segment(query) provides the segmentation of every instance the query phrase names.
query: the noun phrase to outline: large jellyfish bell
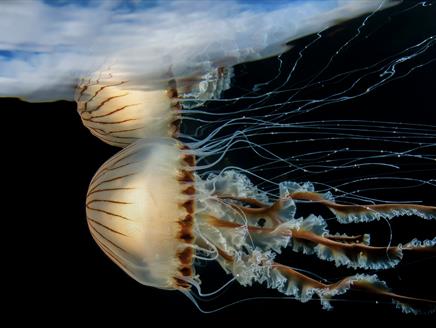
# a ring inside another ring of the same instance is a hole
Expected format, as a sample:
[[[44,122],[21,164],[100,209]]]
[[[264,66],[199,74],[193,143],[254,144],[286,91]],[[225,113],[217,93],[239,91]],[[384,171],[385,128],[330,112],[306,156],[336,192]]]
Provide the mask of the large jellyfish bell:
[[[223,270],[244,286],[260,283],[303,301],[318,297],[324,308],[330,308],[329,299],[351,289],[364,290],[392,300],[405,312],[428,311],[436,302],[396,294],[389,291],[385,283],[372,274],[357,273],[331,283],[321,282],[295,269],[275,261],[276,254],[287,248],[293,251],[316,255],[321,260],[332,261],[338,266],[346,266],[353,269],[386,269],[395,266],[406,252],[433,252],[436,240],[412,241],[400,245],[387,247],[371,246],[369,235],[363,234],[354,236],[329,232],[326,221],[320,216],[296,217],[296,203],[300,200],[318,202],[329,208],[340,222],[358,222],[414,214],[428,220],[436,216],[436,208],[422,205],[398,204],[369,205],[365,206],[336,204],[332,195],[315,193],[311,184],[300,185],[289,181],[280,183],[278,196],[272,197],[252,184],[246,175],[235,169],[224,170],[218,174],[209,172],[204,179],[196,173],[209,167],[196,165],[196,157],[204,156],[202,149],[193,149],[172,138],[148,138],[133,143],[107,161],[98,171],[91,182],[87,196],[87,221],[93,238],[110,259],[133,278],[142,284],[159,288],[182,291],[192,299],[193,288],[201,294],[201,277],[196,274],[195,265],[197,261],[217,261]]]

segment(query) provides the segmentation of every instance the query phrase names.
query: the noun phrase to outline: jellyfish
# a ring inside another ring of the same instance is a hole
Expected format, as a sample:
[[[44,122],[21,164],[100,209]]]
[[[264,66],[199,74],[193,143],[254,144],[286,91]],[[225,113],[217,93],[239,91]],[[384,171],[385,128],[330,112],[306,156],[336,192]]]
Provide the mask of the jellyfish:
[[[180,128],[182,106],[179,98],[188,98],[192,100],[184,103],[182,107],[186,109],[201,106],[205,101],[219,98],[222,92],[230,87],[230,80],[232,76],[232,68],[219,67],[203,75],[177,81],[172,78],[163,79],[158,85],[148,87],[143,85],[139,88],[135,88],[130,81],[119,79],[114,72],[100,72],[95,78],[81,79],[76,88],[76,95],[77,109],[83,123],[93,134],[103,141],[114,146],[123,147],[141,138],[154,137],[170,137],[177,136]]]
[[[406,252],[435,252],[436,238],[420,241],[415,239],[395,246],[371,246],[369,234],[349,235],[330,232],[325,219],[321,215],[312,214],[307,217],[296,217],[296,208],[299,201],[307,201],[320,204],[328,208],[340,223],[368,222],[385,218],[390,220],[397,216],[414,215],[428,220],[436,218],[436,207],[410,204],[349,205],[336,203],[332,194],[317,193],[311,183],[300,184],[290,181],[278,183],[279,194],[273,197],[255,186],[240,169],[227,169],[218,173],[207,173],[204,179],[197,174],[211,165],[201,165],[196,161],[214,151],[206,146],[196,149],[173,138],[146,138],[137,141],[115,155],[100,167],[92,180],[86,198],[87,222],[93,238],[105,254],[126,273],[142,284],[162,289],[181,291],[193,300],[190,289],[195,288],[201,293],[201,277],[196,275],[195,264],[197,260],[217,261],[223,270],[244,287],[259,283],[304,302],[316,296],[326,310],[331,308],[330,299],[349,290],[363,290],[391,300],[405,313],[431,312],[436,302],[393,293],[375,274],[358,273],[330,283],[322,282],[298,270],[275,261],[275,256],[287,249],[357,270],[383,270],[396,266]]]
[[[104,142],[119,147],[124,147],[141,138],[154,137],[179,137],[181,120],[194,119],[198,114],[207,113],[202,107],[206,102],[215,100],[219,101],[223,93],[231,87],[234,66],[240,64],[281,55],[292,47],[291,42],[315,33],[319,34],[333,26],[368,13],[361,26],[365,25],[367,19],[378,12],[398,4],[398,1],[368,1],[327,1],[323,4],[307,2],[300,2],[272,11],[271,16],[254,15],[245,22],[236,24],[235,31],[230,32],[224,29],[223,35],[194,34],[198,44],[191,45],[192,49],[185,50],[185,44],[164,44],[162,59],[156,60],[154,52],[150,63],[147,52],[144,59],[138,59],[132,53],[142,54],[144,50],[142,46],[130,45],[127,50],[116,50],[113,63],[84,77],[82,76],[77,84],[74,99],[77,103],[77,109],[83,123],[93,134]],[[264,22],[262,31],[257,31],[256,35],[241,27],[242,24],[254,24],[257,20]],[[241,98],[259,98],[249,92]],[[231,18],[228,23],[230,27],[235,24]],[[250,111],[252,119],[256,114]],[[138,66],[142,67],[137,73]],[[288,17],[295,17],[292,21]],[[190,44],[189,38],[185,41]]]
[[[365,65],[326,75],[334,62],[358,40],[370,37],[381,25],[365,30],[378,11],[398,3],[394,1],[293,1],[266,14],[265,9],[230,8],[227,19],[208,14],[200,5],[190,13],[183,2],[171,3],[167,10],[129,12],[119,8],[94,4],[87,9],[69,5],[73,14],[80,9],[81,15],[61,15],[47,3],[33,2],[36,21],[50,22],[42,28],[19,15],[13,3],[4,4],[6,26],[20,25],[20,31],[35,31],[37,37],[26,37],[24,32],[15,39],[0,34],[1,45],[9,48],[0,54],[0,75],[1,95],[21,96],[30,101],[61,99],[73,100],[73,92],[81,120],[91,133],[104,142],[124,149],[102,166],[90,184],[86,203],[87,221],[93,238],[106,255],[131,277],[145,285],[182,292],[194,301],[194,290],[202,295],[201,280],[195,270],[199,261],[217,261],[223,270],[244,287],[259,283],[304,302],[316,296],[327,310],[331,300],[349,290],[363,290],[391,300],[405,312],[418,313],[432,310],[433,301],[394,294],[372,271],[395,267],[406,253],[434,253],[436,239],[407,239],[401,244],[371,244],[369,234],[343,234],[330,223],[348,224],[380,221],[390,227],[391,219],[401,215],[430,220],[435,217],[435,207],[413,201],[388,201],[367,195],[372,190],[395,190],[389,183],[397,182],[400,189],[435,185],[432,179],[405,178],[387,175],[382,170],[387,168],[399,170],[403,161],[417,161],[434,164],[434,127],[367,120],[299,120],[305,115],[365,95],[434,61],[425,57],[436,41],[433,34]],[[354,30],[331,54],[325,55],[325,63],[314,72],[304,65],[305,77],[294,81],[296,73],[310,51],[317,52],[315,45],[341,30],[340,23],[367,13]],[[316,273],[280,263],[277,256],[290,250],[359,272],[338,280],[318,280]],[[272,77],[234,95],[241,68],[266,58],[273,60],[276,68]],[[423,2],[400,8],[397,14],[428,6]],[[234,165],[232,154],[244,159],[248,151],[247,162],[242,166]],[[297,205],[315,207],[309,215],[301,215]],[[312,91],[333,85],[334,89],[315,97]],[[182,25],[172,19],[173,11],[186,16]],[[328,178],[332,171],[345,176],[338,182]],[[316,213],[320,205],[329,211],[333,218]],[[353,143],[351,148],[338,146],[341,139]],[[359,168],[374,168],[368,175],[359,174]],[[286,58],[294,45],[293,63]],[[292,42],[305,37],[303,45]],[[316,144],[319,148],[304,147],[308,143]],[[204,21],[215,29],[204,29]],[[252,156],[262,163],[251,164]],[[81,29],[59,28],[78,25]]]
[[[371,272],[396,267],[405,253],[433,253],[436,240],[405,240],[403,244],[378,246],[371,245],[369,234],[346,235],[332,229],[326,224],[331,218],[313,213],[306,216],[297,216],[297,204],[325,206],[340,224],[363,223],[374,221],[388,222],[396,216],[413,216],[431,220],[435,215],[435,207],[420,204],[388,202],[360,195],[360,190],[346,192],[333,185],[323,185],[314,181],[296,182],[281,178],[293,174],[321,174],[366,166],[393,167],[392,159],[401,158],[432,160],[433,156],[424,150],[434,148],[433,132],[414,125],[399,127],[388,122],[300,121],[294,119],[330,104],[352,99],[365,94],[388,82],[399,64],[425,53],[435,40],[431,37],[373,65],[318,80],[319,73],[291,90],[286,83],[270,89],[271,82],[257,84],[252,91],[230,99],[223,96],[232,83],[233,67],[224,65],[211,70],[211,74],[195,74],[188,78],[173,72],[155,82],[124,79],[114,70],[81,80],[76,91],[78,111],[85,126],[102,141],[125,149],[101,167],[91,183],[87,199],[87,221],[93,238],[110,259],[140,283],[158,288],[182,291],[193,300],[192,288],[201,294],[201,279],[195,272],[196,261],[217,261],[223,270],[244,286],[260,283],[304,302],[316,296],[327,310],[331,308],[329,300],[350,290],[363,290],[391,300],[406,313],[430,312],[435,302],[392,293],[384,282]],[[287,249],[355,270],[356,274],[327,282],[316,278],[316,273],[306,274],[302,269],[280,264],[275,258]],[[273,149],[305,142],[294,138],[297,132],[320,144],[322,149],[283,157],[276,154]],[[337,90],[320,98],[300,99],[298,95],[329,84],[336,84],[355,73],[359,75],[343,90]],[[227,158],[231,152],[241,153],[251,149],[265,164],[241,168],[234,166]],[[369,140],[378,147],[371,149],[337,149],[333,142],[346,139],[356,141]],[[265,180],[261,175],[268,170],[284,172],[275,174],[273,181],[251,182],[249,175]],[[357,95],[353,89],[364,77],[378,74],[378,79],[358,89]],[[402,142],[407,149],[380,151],[380,145],[384,143],[391,145]],[[285,94],[285,100],[268,105],[268,99]],[[227,105],[248,102],[248,106],[235,110]],[[220,171],[213,168],[225,161],[231,164]],[[274,186],[270,191],[259,187],[262,183]],[[321,38],[318,34],[307,46],[314,44]],[[335,53],[320,71],[326,71]],[[285,80],[291,79],[297,60]],[[267,141],[259,142],[256,138],[268,135]],[[373,184],[377,181],[366,178],[361,181]],[[210,107],[211,102],[219,104],[216,110]],[[282,66],[283,60],[279,55],[277,60]],[[350,177],[345,184],[355,183]],[[425,183],[412,178],[412,183]],[[339,47],[339,53],[348,42]],[[365,24],[365,19],[356,34]]]

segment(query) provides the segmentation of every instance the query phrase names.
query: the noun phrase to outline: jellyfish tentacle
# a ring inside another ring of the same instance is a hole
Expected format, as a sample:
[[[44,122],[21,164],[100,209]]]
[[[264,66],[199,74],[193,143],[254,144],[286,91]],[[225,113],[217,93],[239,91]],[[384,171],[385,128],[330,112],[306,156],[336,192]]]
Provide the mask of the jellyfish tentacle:
[[[241,202],[243,202],[252,205],[257,207],[255,208],[261,208],[265,209],[270,207],[270,205],[262,202],[257,199],[248,197],[239,197],[227,195],[217,195],[219,198],[225,200],[225,199],[234,200]]]
[[[207,215],[207,220],[210,225],[222,229],[232,229],[245,227],[250,234],[251,239],[255,246],[266,250],[272,249],[280,254],[282,248],[291,247],[293,251],[317,255],[320,259],[334,262],[336,266],[345,266],[353,268],[376,269],[387,269],[395,266],[403,259],[403,251],[419,251],[436,252],[436,238],[422,242],[415,239],[407,244],[388,247],[382,246],[369,246],[369,235],[357,236],[349,236],[343,235],[330,237],[325,220],[318,216],[312,215],[305,219],[296,219],[283,223],[272,228],[254,226],[247,224],[240,224],[215,217],[211,215]]]
[[[384,282],[379,280],[376,275],[356,274],[342,279],[333,283],[322,282],[282,264],[273,261],[274,256],[268,251],[263,252],[256,248],[250,248],[245,252],[238,251],[230,253],[217,246],[217,251],[219,255],[219,260],[226,272],[231,273],[242,286],[250,286],[253,282],[266,283],[268,288],[276,289],[283,294],[295,297],[302,302],[307,302],[315,296],[319,298],[324,309],[332,309],[330,302],[332,297],[344,294],[349,290],[369,292],[384,298],[388,298],[405,313],[424,313],[433,311],[436,306],[435,301],[396,294],[390,291]],[[231,222],[217,218],[210,218],[208,223],[221,229],[234,229],[244,226],[237,223]],[[253,233],[268,235],[277,229],[247,226],[248,230]]]
[[[314,253],[321,259],[334,262],[336,266],[344,265],[348,267],[356,268],[375,269],[385,269],[390,268],[398,264],[401,260],[403,256],[401,247],[379,247],[371,246],[359,243],[343,243],[321,236],[309,231],[299,230],[292,230],[293,251],[302,251],[309,254]]]
[[[293,296],[303,302],[317,296],[326,310],[331,307],[329,302],[332,297],[343,294],[350,290],[368,292],[393,301],[404,313],[430,312],[436,305],[434,301],[400,295],[391,292],[383,281],[379,280],[376,275],[356,274],[332,283],[316,280],[298,271],[274,261],[275,255],[288,246],[293,250],[316,255],[321,259],[334,262],[337,266],[344,265],[354,268],[375,269],[388,269],[399,263],[405,251],[436,252],[436,238],[423,241],[413,240],[407,243],[387,247],[370,245],[370,237],[367,233],[350,236],[343,234],[332,234],[328,231],[327,223],[322,217],[311,214],[306,218],[295,218],[296,210],[295,200],[316,201],[332,209],[345,209],[351,213],[365,210],[391,212],[400,208],[425,212],[431,217],[434,207],[409,204],[372,205],[369,209],[365,206],[336,204],[329,194],[323,195],[315,193],[311,184],[300,186],[294,183],[289,182],[280,184],[280,195],[276,201],[270,203],[267,197],[247,197],[251,193],[213,193],[213,201],[218,203],[218,209],[214,207],[202,213],[199,218],[203,234],[216,245],[220,264],[227,273],[231,273],[242,286],[250,286],[253,282],[264,283],[270,288],[277,289],[284,294]],[[220,211],[220,204],[225,209]]]
[[[324,309],[331,309],[330,299],[334,296],[340,295],[345,293],[356,285],[356,288],[370,291],[377,294],[378,293],[387,296],[384,292],[388,293],[387,286],[374,275],[365,275],[359,274],[344,278],[334,283],[324,283],[297,271],[285,265],[275,262],[262,259],[259,264],[260,269],[252,272],[248,280],[238,274],[237,258],[227,253],[221,249],[217,248],[220,255],[227,265],[227,267],[241,284],[250,286],[253,280],[262,283],[266,283],[268,288],[276,289],[280,292],[286,295],[293,296],[301,302],[306,302],[312,299],[314,295],[318,296]],[[359,281],[365,281],[361,285],[355,284]],[[396,294],[391,294],[394,299]],[[402,296],[398,295],[399,299]]]
[[[401,247],[406,250],[411,250],[422,251],[431,250],[435,251],[436,249],[436,237],[432,238],[434,239],[429,240],[419,241],[419,240],[415,238],[413,239]]]
[[[295,226],[292,230],[292,249],[295,251],[301,251],[307,254],[315,254],[321,259],[335,262],[336,266],[343,265],[354,268],[377,269],[388,269],[398,264],[403,256],[403,251],[436,252],[436,238],[422,242],[415,239],[408,243],[390,247],[369,245],[369,235],[363,235],[361,241],[349,237],[345,235],[335,236],[330,235],[325,221],[321,216],[310,215],[308,218],[295,220]]]
[[[271,275],[267,282],[268,287],[277,289],[284,294],[294,296],[302,302],[307,302],[316,294],[319,298],[324,309],[331,309],[330,299],[334,296],[340,295],[345,293],[349,290],[363,291],[391,299],[397,307],[398,307],[405,313],[430,313],[435,311],[436,307],[436,301],[420,298],[416,298],[397,294],[390,291],[385,282],[379,280],[376,275],[357,274],[352,276],[346,277],[334,283],[323,283],[282,264],[275,262],[272,266],[273,271],[279,274],[279,277]],[[282,278],[281,283],[276,283]]]
[[[325,198],[319,193],[307,191],[295,191],[288,196],[295,200],[302,200],[320,203],[328,208],[333,212],[340,223],[344,223],[367,222],[384,218],[389,219],[400,216],[409,215],[407,216],[414,215],[426,219],[436,219],[436,207],[423,205],[411,204],[387,204],[365,205],[351,205],[339,204]]]
[[[292,225],[290,222],[286,222],[272,228],[254,226],[247,224],[243,224],[232,222],[215,217],[211,215],[204,216],[208,223],[216,228],[229,230],[242,228],[251,234],[249,239],[255,246],[264,250],[273,250],[278,253],[289,244],[292,235],[291,230]]]
[[[239,202],[228,204],[234,209],[241,212],[250,219],[257,219],[261,218],[268,219],[271,227],[275,227],[294,218],[295,212],[295,205],[291,197],[280,197],[278,200],[271,204],[263,203],[254,198],[227,196],[218,196],[222,200],[230,200]],[[250,207],[240,204],[245,203],[255,207]]]
[[[370,244],[369,243],[369,238],[370,238],[369,234],[363,234],[352,236],[350,236],[345,234],[341,234],[331,235],[326,234],[324,237],[334,241],[336,241],[344,243],[362,243],[366,245]]]
[[[401,309],[403,313],[410,314],[408,313],[416,314],[430,314],[436,312],[436,301],[422,298],[418,298],[397,294],[392,292],[385,288],[380,288],[376,286],[369,284],[365,281],[355,281],[353,289],[367,292],[391,299],[397,308]]]
[[[359,275],[344,278],[334,283],[328,284],[321,282],[295,270],[285,265],[276,262],[271,266],[275,275],[272,274],[270,278],[266,281],[268,287],[277,289],[283,294],[295,297],[302,302],[306,302],[312,299],[314,295],[317,295],[324,309],[328,310],[332,309],[330,302],[331,297],[346,293],[351,287],[351,285],[354,281],[366,279],[370,282],[375,281],[375,276]]]
[[[301,240],[305,240],[331,248],[345,251],[354,251],[363,253],[367,256],[371,254],[374,255],[380,252],[384,252],[386,256],[391,256],[390,252],[401,251],[409,251],[436,252],[436,238],[422,242],[416,239],[404,245],[386,247],[382,246],[370,246],[367,244],[360,242],[342,242],[335,240],[334,235],[333,237],[327,236],[321,236],[309,231],[292,230],[292,235],[293,239]],[[380,253],[379,255],[384,255]]]

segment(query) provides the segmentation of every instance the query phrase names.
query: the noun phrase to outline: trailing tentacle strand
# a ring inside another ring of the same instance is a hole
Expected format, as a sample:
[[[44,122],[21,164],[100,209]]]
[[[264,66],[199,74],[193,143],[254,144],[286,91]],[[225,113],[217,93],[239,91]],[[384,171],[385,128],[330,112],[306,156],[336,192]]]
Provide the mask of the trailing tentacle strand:
[[[324,309],[331,309],[330,299],[334,296],[340,295],[345,293],[349,290],[353,290],[369,292],[384,298],[390,299],[405,313],[431,313],[435,311],[436,307],[436,302],[431,300],[410,297],[397,294],[390,291],[385,282],[382,281],[375,275],[358,274],[348,277],[342,279],[337,282],[328,284],[320,282],[291,268],[277,263],[273,263],[271,271],[275,271],[266,280],[268,287],[276,288],[281,292],[287,295],[293,296],[303,302],[309,301],[314,295],[318,296]]]
[[[300,191],[295,191],[289,196],[296,200],[303,200],[316,202],[326,206],[333,212],[340,223],[346,223],[369,222],[375,220],[386,219],[390,219],[401,216],[410,216],[414,215],[426,219],[436,219],[436,207],[430,206],[411,204],[387,204],[365,205],[350,205],[338,204],[332,201],[326,199],[320,194],[314,192]]]
[[[292,249],[298,252],[302,252],[306,254],[315,254],[321,259],[334,262],[336,266],[344,265],[348,267],[356,268],[375,269],[385,269],[390,268],[398,264],[403,257],[402,248],[398,247],[376,247],[360,242],[344,242],[329,238],[325,221],[320,217],[312,215],[307,218],[297,220],[298,223],[292,231]],[[347,238],[343,235],[342,238]]]
[[[366,234],[357,236],[333,235],[328,231],[326,221],[320,216],[311,215],[306,218],[294,219],[295,205],[290,198],[280,199],[271,205],[263,204],[247,198],[225,197],[225,199],[237,200],[255,207],[231,204],[246,215],[247,223],[241,224],[214,217],[209,219],[209,224],[221,228],[241,228],[245,227],[250,234],[250,238],[254,246],[266,250],[271,249],[278,253],[285,247],[291,247],[293,251],[308,254],[315,254],[319,259],[334,262],[336,266],[343,266],[376,270],[387,269],[394,267],[402,260],[404,251],[436,252],[435,239],[421,242],[416,239],[408,243],[390,247],[380,246],[370,246],[370,236]],[[275,220],[265,221],[265,226],[253,225],[260,218],[274,218]],[[281,194],[286,197],[286,192]]]

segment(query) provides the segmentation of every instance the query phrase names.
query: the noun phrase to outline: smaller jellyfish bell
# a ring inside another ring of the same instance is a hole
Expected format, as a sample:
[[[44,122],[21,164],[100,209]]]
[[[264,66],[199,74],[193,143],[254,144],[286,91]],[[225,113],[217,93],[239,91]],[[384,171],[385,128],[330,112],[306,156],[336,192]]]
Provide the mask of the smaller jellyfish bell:
[[[324,308],[330,308],[329,299],[351,289],[369,292],[392,300],[405,312],[430,311],[435,305],[434,301],[403,296],[390,292],[385,283],[373,275],[357,273],[334,282],[321,282],[297,270],[275,261],[275,256],[286,248],[333,262],[339,267],[376,270],[393,268],[401,259],[404,252],[435,252],[436,239],[420,242],[415,240],[402,245],[387,247],[371,246],[368,234],[350,236],[330,233],[323,217],[312,214],[305,218],[295,218],[297,201],[316,201],[333,211],[339,222],[346,223],[376,220],[381,217],[390,218],[395,216],[415,214],[427,219],[436,218],[436,207],[406,204],[360,205],[343,205],[335,203],[333,196],[315,193],[310,182],[302,185],[292,182],[284,182],[279,185],[280,195],[275,199],[252,184],[246,176],[234,170],[229,170],[216,174],[210,173],[205,179],[195,172],[203,168],[195,165],[195,156],[201,152],[188,147],[173,138],[149,138],[134,143],[111,158],[98,170],[89,187],[86,206],[88,224],[93,238],[108,257],[134,279],[142,284],[158,288],[181,291],[191,298],[192,286],[201,293],[201,279],[195,272],[195,259],[217,261],[226,273],[231,274],[243,287],[258,282],[305,302],[315,296],[319,298]]]
[[[199,106],[208,100],[218,98],[222,92],[230,87],[230,82],[233,72],[231,68],[221,68],[211,68],[209,73],[176,79],[171,76],[156,82],[133,82],[111,73],[101,73],[96,78],[82,79],[77,87],[75,99],[77,103],[77,109],[83,123],[93,134],[104,142],[114,146],[124,147],[139,139],[151,137],[176,137],[179,131],[182,107],[186,109]],[[180,100],[183,99],[183,106]]]

